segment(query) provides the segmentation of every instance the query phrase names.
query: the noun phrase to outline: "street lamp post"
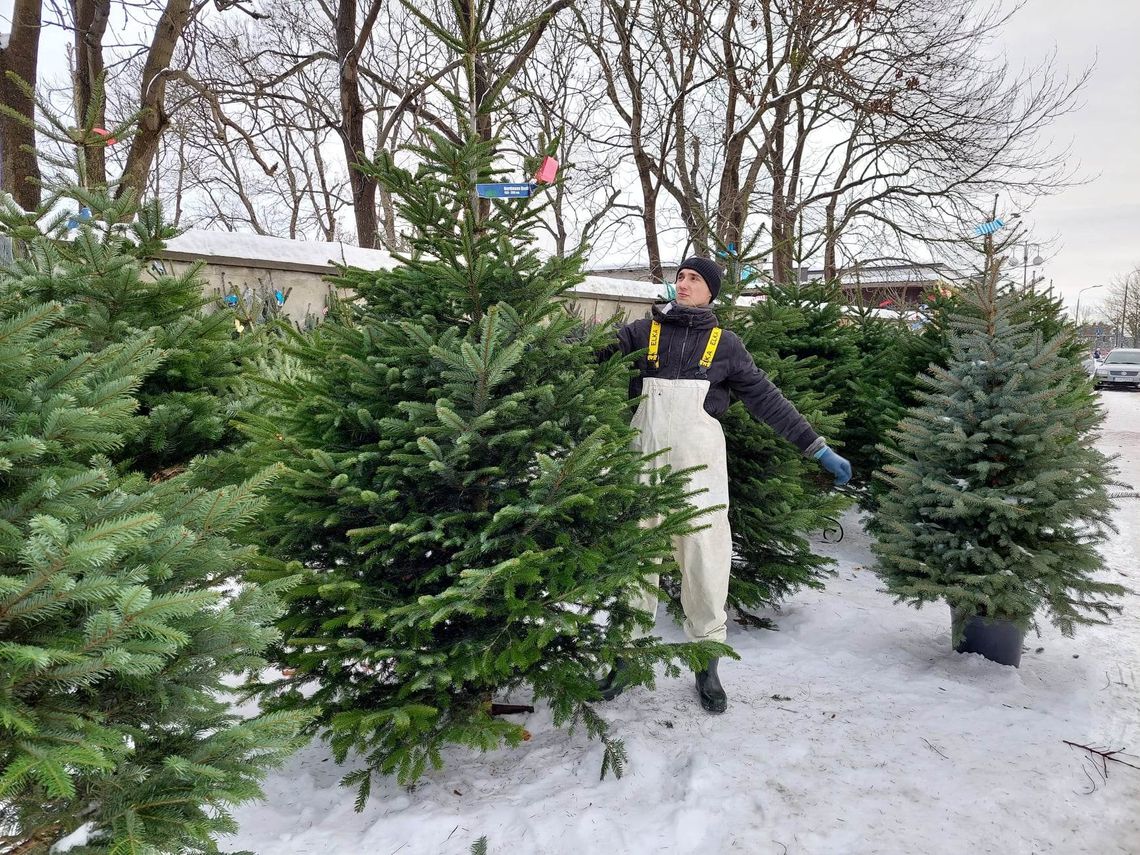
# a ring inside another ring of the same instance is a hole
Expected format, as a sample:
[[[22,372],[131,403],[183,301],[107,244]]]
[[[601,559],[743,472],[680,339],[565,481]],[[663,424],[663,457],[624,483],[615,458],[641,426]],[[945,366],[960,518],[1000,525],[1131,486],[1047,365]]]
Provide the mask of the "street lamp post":
[[[1079,330],[1082,322],[1079,310],[1080,306],[1081,295],[1083,291],[1103,287],[1103,283],[1097,285],[1087,286],[1078,291],[1078,297],[1076,305],[1075,320]]]
[[[1037,267],[1043,264],[1044,260],[1039,253],[1040,249],[1040,244],[1032,244],[1026,242],[1020,245],[1024,253],[1023,262],[1023,291],[1028,289],[1029,286],[1027,274],[1028,267],[1030,263],[1029,249],[1031,245],[1038,251],[1032,261],[1032,266]]]
[[[1103,283],[1098,285],[1088,286],[1079,290],[1076,307],[1075,318],[1078,334],[1083,337],[1082,328],[1082,323],[1080,313],[1080,302],[1083,291],[1103,287]],[[1099,346],[1099,339],[1097,342],[1097,346]]]
[[[1121,324],[1119,342],[1119,346],[1123,346],[1126,327],[1128,295],[1128,287],[1129,283],[1125,279],[1124,287],[1123,304],[1121,316]],[[1134,338],[1133,345],[1136,343]]]

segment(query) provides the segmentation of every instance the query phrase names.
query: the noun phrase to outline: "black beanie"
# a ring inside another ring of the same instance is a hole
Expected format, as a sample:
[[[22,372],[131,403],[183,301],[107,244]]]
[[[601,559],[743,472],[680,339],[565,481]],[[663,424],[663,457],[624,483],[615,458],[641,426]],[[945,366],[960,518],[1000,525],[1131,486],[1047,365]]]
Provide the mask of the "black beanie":
[[[688,269],[695,271],[704,279],[711,293],[711,297],[714,301],[719,293],[721,282],[721,271],[718,265],[710,259],[699,257],[690,257],[679,265],[677,272],[679,274],[681,270]]]

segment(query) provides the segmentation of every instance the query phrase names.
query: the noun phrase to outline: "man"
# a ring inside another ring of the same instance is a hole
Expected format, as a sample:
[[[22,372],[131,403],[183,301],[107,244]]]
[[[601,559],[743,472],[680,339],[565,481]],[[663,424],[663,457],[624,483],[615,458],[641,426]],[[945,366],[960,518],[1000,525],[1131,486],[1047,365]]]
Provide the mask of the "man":
[[[721,288],[721,269],[710,259],[696,257],[685,260],[678,269],[675,300],[654,306],[651,319],[641,319],[620,328],[617,343],[602,356],[647,350],[637,363],[638,372],[629,385],[631,398],[644,396],[631,422],[638,431],[638,449],[645,454],[667,449],[655,462],[678,469],[704,466],[692,475],[692,488],[701,491],[692,500],[700,508],[724,506],[701,517],[706,528],[677,540],[674,553],[682,574],[681,600],[685,616],[684,631],[690,640],[726,640],[726,605],[733,546],[727,510],[729,500],[725,440],[719,420],[730,404],[730,393],[741,399],[748,411],[833,474],[838,487],[851,478],[851,465],[828,446],[754,362],[738,336],[720,328],[710,305]],[[717,658],[695,676],[698,695],[705,710],[719,714],[727,709],[727,696],[719,680]],[[598,686],[605,701],[619,696],[629,682],[622,661]],[[632,605],[654,615],[657,600],[652,593],[639,593]],[[649,584],[658,585],[658,576],[651,576]]]

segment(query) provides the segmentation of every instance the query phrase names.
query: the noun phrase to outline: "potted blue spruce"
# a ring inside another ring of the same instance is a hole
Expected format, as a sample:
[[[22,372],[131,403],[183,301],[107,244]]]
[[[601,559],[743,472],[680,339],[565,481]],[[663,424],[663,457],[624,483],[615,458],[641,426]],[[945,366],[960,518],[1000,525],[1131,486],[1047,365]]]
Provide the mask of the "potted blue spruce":
[[[931,367],[920,379],[920,401],[890,434],[887,465],[877,474],[888,486],[877,514],[876,570],[897,600],[917,606],[941,600],[952,609],[952,643],[959,652],[975,652],[1002,664],[1019,666],[1023,636],[1042,612],[1068,637],[1077,624],[1105,623],[1121,608],[1112,601],[1127,589],[1106,579],[1097,546],[1111,529],[1116,467],[1092,444],[1103,417],[1078,356],[1071,329],[1059,319],[1059,302],[1001,283],[1001,247],[1016,238],[1016,232],[1000,245],[988,234],[983,241],[984,269],[963,292],[964,311],[951,320],[951,358],[946,368]]]

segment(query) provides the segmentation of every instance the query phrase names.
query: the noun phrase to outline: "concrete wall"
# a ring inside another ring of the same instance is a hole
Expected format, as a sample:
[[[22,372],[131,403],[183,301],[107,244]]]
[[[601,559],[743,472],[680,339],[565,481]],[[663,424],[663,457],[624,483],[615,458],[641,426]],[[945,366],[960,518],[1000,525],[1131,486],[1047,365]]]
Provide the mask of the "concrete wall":
[[[220,263],[207,259],[198,259],[205,264],[199,275],[205,280],[208,293],[218,296],[235,293],[244,298],[250,296],[258,300],[272,300],[275,291],[280,291],[287,296],[282,310],[293,320],[303,324],[310,318],[322,318],[326,312],[332,287],[323,277],[335,272],[331,269],[319,272],[308,270],[285,269],[275,266],[257,266],[253,263]],[[169,273],[182,273],[194,263],[188,260],[163,258],[161,262]]]

